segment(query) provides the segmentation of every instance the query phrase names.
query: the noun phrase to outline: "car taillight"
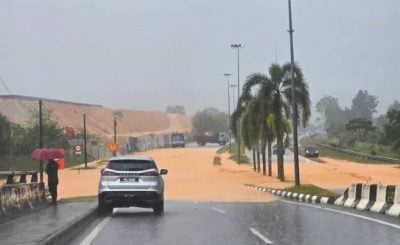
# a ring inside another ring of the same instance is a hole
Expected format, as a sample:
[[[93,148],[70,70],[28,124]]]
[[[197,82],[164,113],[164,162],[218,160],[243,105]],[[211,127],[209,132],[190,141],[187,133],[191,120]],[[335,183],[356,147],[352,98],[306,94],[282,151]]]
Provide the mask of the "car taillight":
[[[159,173],[155,171],[150,171],[152,172],[147,172],[139,174],[142,176],[159,176]]]
[[[120,175],[117,173],[105,170],[106,171],[102,171],[101,174],[101,176],[116,176]]]

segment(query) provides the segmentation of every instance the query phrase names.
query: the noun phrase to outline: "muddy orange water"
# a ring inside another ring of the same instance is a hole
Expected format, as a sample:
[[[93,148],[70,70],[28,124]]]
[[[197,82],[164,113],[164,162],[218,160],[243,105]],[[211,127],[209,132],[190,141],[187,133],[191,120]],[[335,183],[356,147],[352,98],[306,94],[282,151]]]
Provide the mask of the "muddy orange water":
[[[221,165],[213,165],[213,159],[216,155],[216,149],[205,148],[162,149],[152,150],[141,154],[150,155],[155,159],[159,167],[169,169],[168,175],[164,176],[165,184],[165,196],[167,200],[227,201],[270,201],[275,200],[274,196],[254,190],[244,184],[254,184],[276,188],[288,187],[293,185],[293,164],[285,163],[285,174],[287,178],[287,182],[279,182],[276,178],[276,163],[273,164],[273,177],[264,176],[259,173],[254,172],[251,164],[238,165],[228,158],[227,154],[219,155],[221,159]],[[400,184],[400,168],[395,165],[383,165],[361,164],[325,158],[321,158],[325,163],[303,163],[300,167],[302,183],[310,183],[327,188],[344,188],[352,183],[363,182],[390,184]],[[96,195],[100,170],[104,165],[91,162],[90,166],[97,168],[88,170],[77,170],[67,169],[59,171],[60,182],[59,187],[59,197],[62,198],[79,196]]]

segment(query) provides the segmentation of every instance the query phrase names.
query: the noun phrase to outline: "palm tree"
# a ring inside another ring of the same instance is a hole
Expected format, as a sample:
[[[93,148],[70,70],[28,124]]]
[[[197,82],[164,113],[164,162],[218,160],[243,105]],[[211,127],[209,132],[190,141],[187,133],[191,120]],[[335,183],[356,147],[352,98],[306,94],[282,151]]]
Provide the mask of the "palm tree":
[[[243,87],[242,95],[238,102],[237,110],[233,122],[235,124],[236,119],[240,118],[246,105],[255,97],[252,92],[254,88],[258,91],[256,97],[263,109],[259,111],[264,122],[260,124],[262,136],[261,141],[271,143],[274,135],[276,136],[278,149],[277,153],[278,159],[277,163],[278,167],[278,178],[284,182],[284,161],[283,154],[285,135],[287,140],[289,133],[288,120],[292,112],[292,90],[290,78],[288,75],[290,70],[290,62],[281,66],[278,64],[272,64],[269,68],[269,76],[259,73],[251,74]],[[295,63],[294,71],[295,95],[297,99],[298,117],[305,126],[309,119],[310,115],[310,104],[308,87],[304,80],[302,72],[298,65]],[[268,145],[268,155],[270,158],[270,145]],[[264,151],[265,153],[265,144],[263,144]]]

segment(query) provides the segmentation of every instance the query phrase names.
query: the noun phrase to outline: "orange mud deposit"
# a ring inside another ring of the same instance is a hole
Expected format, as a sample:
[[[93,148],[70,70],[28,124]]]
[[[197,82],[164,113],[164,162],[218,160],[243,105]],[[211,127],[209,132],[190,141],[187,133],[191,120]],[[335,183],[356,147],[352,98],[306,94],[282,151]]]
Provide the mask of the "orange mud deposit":
[[[271,201],[277,198],[269,194],[257,191],[245,186],[245,184],[253,184],[276,188],[285,188],[293,185],[293,163],[285,163],[286,182],[279,182],[276,177],[276,163],[273,163],[273,177],[264,176],[260,173],[254,172],[252,164],[246,164],[238,165],[228,158],[228,154],[217,155],[215,148],[181,148],[179,149],[159,149],[149,151],[141,154],[153,156],[160,168],[165,168],[169,170],[168,175],[164,176],[165,184],[165,199],[171,200],[216,201]],[[325,163],[300,163],[301,184],[310,183],[325,188],[345,188],[352,183],[363,182],[389,184],[400,184],[400,168],[396,165],[370,164],[362,164],[326,158],[321,158]],[[59,194],[60,198],[80,196],[97,195],[97,187],[100,171],[104,166],[96,163],[89,164],[97,169],[81,170],[64,169],[59,171]],[[213,159],[216,155],[221,157],[221,165],[213,165]]]

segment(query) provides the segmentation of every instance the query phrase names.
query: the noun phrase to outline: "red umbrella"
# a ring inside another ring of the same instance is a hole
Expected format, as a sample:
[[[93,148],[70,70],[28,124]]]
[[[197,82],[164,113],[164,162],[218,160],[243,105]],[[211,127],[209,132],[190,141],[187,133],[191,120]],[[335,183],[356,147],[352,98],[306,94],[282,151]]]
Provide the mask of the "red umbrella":
[[[31,155],[32,158],[38,160],[42,160],[53,159],[62,158],[64,157],[64,153],[61,151],[57,149],[53,148],[40,148],[35,150],[34,150]]]

